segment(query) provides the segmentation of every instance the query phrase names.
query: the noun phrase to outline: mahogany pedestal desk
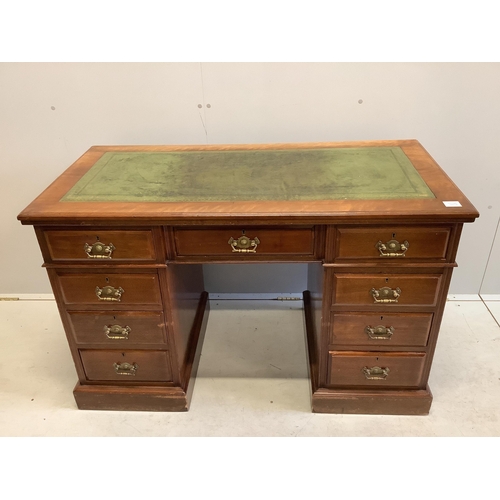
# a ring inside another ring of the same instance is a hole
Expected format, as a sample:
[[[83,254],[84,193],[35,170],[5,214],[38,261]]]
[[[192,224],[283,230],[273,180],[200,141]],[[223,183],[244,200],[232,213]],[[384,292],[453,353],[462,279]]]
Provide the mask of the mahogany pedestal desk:
[[[201,146],[93,146],[18,216],[20,222],[34,226],[79,378],[74,394],[79,409],[177,411],[188,410],[208,314],[208,301],[203,282],[202,263],[308,262],[308,285],[303,297],[313,412],[427,415],[433,399],[427,383],[463,223],[473,222],[479,213],[416,140],[340,143]]]

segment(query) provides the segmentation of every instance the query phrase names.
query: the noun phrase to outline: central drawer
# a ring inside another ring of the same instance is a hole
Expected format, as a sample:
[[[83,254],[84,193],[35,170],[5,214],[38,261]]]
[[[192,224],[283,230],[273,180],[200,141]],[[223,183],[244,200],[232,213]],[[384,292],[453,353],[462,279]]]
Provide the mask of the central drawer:
[[[397,304],[404,305],[435,305],[442,275],[438,274],[367,274],[335,273],[335,287],[333,304],[372,305],[390,307]]]
[[[256,258],[261,255],[269,257],[314,256],[314,228],[250,227],[220,227],[218,228],[198,228],[194,229],[174,228],[175,254],[180,257],[198,257],[207,256],[216,258],[240,260],[245,257]]]
[[[345,351],[330,351],[330,360],[328,381],[331,386],[352,386],[405,387],[418,387],[421,381],[425,362],[426,354],[422,352],[367,352]]]
[[[90,381],[114,381],[137,382],[144,381],[167,382],[172,380],[171,370],[168,351],[114,350],[80,350],[80,355],[87,379]]]
[[[121,305],[162,305],[157,272],[126,273],[98,272],[87,273],[67,272],[57,270],[57,277],[64,302],[68,305],[99,305],[109,309]]]

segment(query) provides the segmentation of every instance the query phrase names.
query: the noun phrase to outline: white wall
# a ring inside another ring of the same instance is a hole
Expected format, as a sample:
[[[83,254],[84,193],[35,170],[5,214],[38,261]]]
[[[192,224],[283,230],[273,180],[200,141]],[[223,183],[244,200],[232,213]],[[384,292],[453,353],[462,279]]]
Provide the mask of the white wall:
[[[476,222],[465,226],[451,288],[451,293],[479,293],[482,281],[488,284],[488,293],[500,293],[500,283],[495,274],[499,266],[488,260],[500,214],[498,161],[500,146],[500,63],[101,63],[2,63],[0,67],[0,183],[2,244],[0,248],[0,293],[49,293],[50,289],[32,228],[19,225],[16,215],[59,174],[93,144],[178,144],[330,141],[415,138],[419,140],[475,205],[482,215]],[[233,291],[225,273],[207,271],[208,288],[215,292]],[[303,282],[292,285],[286,280],[268,286],[292,287],[282,292],[302,291]],[[248,280],[266,280],[269,273],[248,272]]]

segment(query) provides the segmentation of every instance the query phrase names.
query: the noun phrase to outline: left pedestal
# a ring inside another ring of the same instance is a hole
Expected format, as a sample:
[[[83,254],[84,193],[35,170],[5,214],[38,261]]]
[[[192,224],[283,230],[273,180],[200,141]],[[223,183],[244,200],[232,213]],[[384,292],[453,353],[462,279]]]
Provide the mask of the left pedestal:
[[[203,291],[202,265],[166,265],[167,259],[163,228],[159,226],[150,228],[82,227],[36,227],[36,231],[75,365],[79,380],[73,393],[79,409],[102,410],[184,411],[188,409],[208,315],[208,294]]]

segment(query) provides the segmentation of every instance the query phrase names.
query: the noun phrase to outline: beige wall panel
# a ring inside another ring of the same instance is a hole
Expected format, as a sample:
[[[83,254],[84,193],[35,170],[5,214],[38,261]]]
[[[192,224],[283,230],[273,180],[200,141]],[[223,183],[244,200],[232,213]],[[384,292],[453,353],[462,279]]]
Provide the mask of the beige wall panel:
[[[475,205],[482,215],[476,222],[465,226],[457,260],[459,264],[451,284],[450,293],[478,293],[487,264],[500,212],[497,194],[500,190],[498,138],[500,134],[499,63],[135,63],[47,63],[1,63],[0,68],[0,188],[3,209],[0,213],[3,243],[0,247],[0,293],[46,293],[50,290],[32,228],[21,226],[16,219],[18,213],[77,157],[93,144],[176,144],[323,141],[414,138],[419,140]],[[224,274],[208,272],[211,290],[225,293]],[[488,293],[500,293],[500,285],[493,280]],[[282,292],[303,291],[298,280],[293,289]]]
[[[198,106],[202,99],[202,90],[199,63],[180,64],[118,63],[114,64],[96,63],[0,63],[0,184],[2,209],[0,215],[3,243],[0,247],[0,293],[51,293],[45,270],[41,269],[42,259],[32,226],[22,226],[16,219],[17,214],[75,160],[92,145],[107,144],[206,143],[206,138]]]

